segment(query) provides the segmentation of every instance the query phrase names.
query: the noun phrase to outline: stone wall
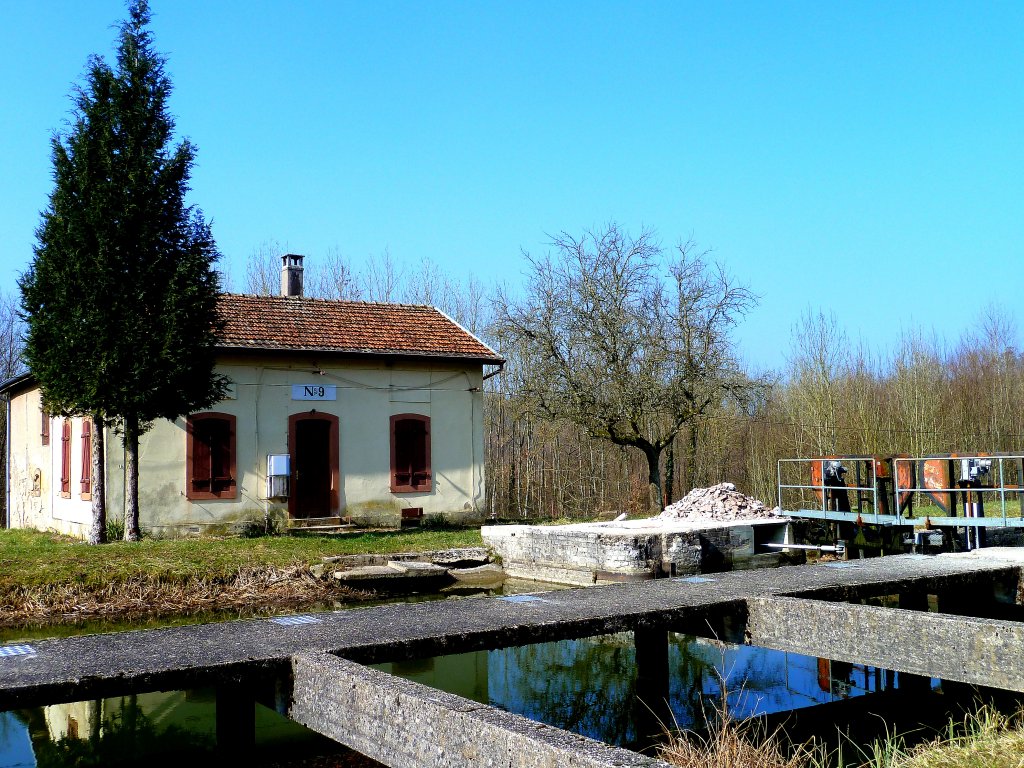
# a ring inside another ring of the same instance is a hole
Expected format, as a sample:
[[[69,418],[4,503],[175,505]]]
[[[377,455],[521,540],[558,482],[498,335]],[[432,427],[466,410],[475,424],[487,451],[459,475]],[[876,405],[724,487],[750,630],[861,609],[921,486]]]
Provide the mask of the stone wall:
[[[765,565],[777,564],[778,553],[759,554],[756,550],[755,527],[765,526],[761,538],[783,540],[786,535],[786,522],[709,523],[699,526],[651,520],[557,526],[486,526],[481,530],[485,543],[501,557],[503,566],[510,576],[581,585],[620,580],[640,579],[725,570],[735,567],[746,567],[755,562]]]

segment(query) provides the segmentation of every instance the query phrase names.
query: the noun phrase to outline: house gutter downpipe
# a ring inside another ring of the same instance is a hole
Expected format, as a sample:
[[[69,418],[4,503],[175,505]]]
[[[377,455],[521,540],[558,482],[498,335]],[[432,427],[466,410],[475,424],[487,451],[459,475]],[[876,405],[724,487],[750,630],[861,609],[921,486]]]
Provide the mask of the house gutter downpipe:
[[[9,530],[11,526],[11,507],[12,499],[11,466],[12,453],[11,436],[12,404],[11,396],[5,398],[6,419],[5,430],[5,438],[6,442],[5,449],[5,465],[4,470],[6,474],[5,483],[5,495],[4,528]]]

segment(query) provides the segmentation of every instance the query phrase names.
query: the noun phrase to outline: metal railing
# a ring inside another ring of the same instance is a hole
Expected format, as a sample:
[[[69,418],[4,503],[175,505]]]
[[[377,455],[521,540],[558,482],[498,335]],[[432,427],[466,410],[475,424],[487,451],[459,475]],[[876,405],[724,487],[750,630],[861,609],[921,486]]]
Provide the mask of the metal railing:
[[[842,490],[855,492],[860,502],[862,493],[871,494],[871,520],[867,521],[882,524],[893,516],[880,513],[879,506],[877,469],[874,456],[839,456],[834,457],[783,459],[778,461],[777,475],[779,507],[789,514],[796,512],[805,517],[816,517],[828,520],[856,520],[864,516],[863,510],[859,507],[857,512],[846,512],[829,508],[830,496],[836,491]],[[870,462],[871,486],[841,486],[826,484],[824,466],[828,461],[836,461]],[[784,483],[782,469],[784,464],[806,464],[809,469],[814,462],[821,465],[821,483],[801,484]],[[814,491],[818,495],[821,507],[818,511],[804,508],[792,511],[786,510],[783,493],[786,489]]]
[[[925,514],[924,518],[931,526],[984,527],[1024,527],[1024,520],[1021,516],[1019,506],[1016,516],[1008,514],[1007,494],[1016,495],[1019,504],[1022,491],[1020,474],[1024,471],[1024,454],[957,454],[910,458],[893,457],[894,493],[905,493],[933,496],[944,494],[948,495],[949,502],[946,516]],[[918,480],[908,487],[900,487],[897,466],[902,463],[912,463],[910,478],[922,478],[924,464],[929,461],[961,462],[968,461],[988,461],[995,464],[997,471],[991,472],[993,485],[965,484],[963,480],[943,486],[921,485]],[[1006,462],[1013,462],[1018,470],[1018,483],[1009,486],[1006,481]],[[984,500],[986,496],[997,496],[999,501],[999,515],[991,515],[985,508]],[[961,500],[964,515],[956,515],[954,505],[958,505]],[[922,518],[914,518],[915,523]],[[917,471],[919,465],[922,471]]]
[[[830,521],[848,521],[879,525],[982,528],[987,527],[1024,527],[1020,506],[1024,491],[1024,454],[1012,453],[952,454],[916,457],[843,456],[784,459],[778,460],[777,475],[779,507],[788,515]],[[855,463],[860,481],[850,485],[828,484],[824,465],[831,461]],[[991,467],[986,478],[991,484],[953,478],[955,465],[967,461],[986,461]],[[923,483],[925,462],[948,462],[946,484],[939,485]],[[803,507],[787,510],[786,491],[799,491],[803,502],[809,490],[817,496],[817,508]],[[805,465],[807,470],[798,470],[801,478],[814,477],[814,463],[819,465],[817,474],[821,480],[810,482],[785,482],[783,467]],[[839,491],[856,494],[857,508],[846,512],[832,507]],[[945,514],[932,514],[932,508],[942,509],[939,500],[944,494],[947,500]],[[887,473],[880,477],[878,472],[879,462],[886,466]],[[1014,515],[1010,510],[1015,499],[1018,505]],[[868,474],[860,471],[864,463],[870,468]],[[1008,475],[1015,475],[1016,483],[1008,482]],[[916,499],[919,513],[914,514]],[[920,503],[930,497],[932,503]],[[867,477],[870,485],[862,484]],[[991,499],[988,509],[984,502]]]

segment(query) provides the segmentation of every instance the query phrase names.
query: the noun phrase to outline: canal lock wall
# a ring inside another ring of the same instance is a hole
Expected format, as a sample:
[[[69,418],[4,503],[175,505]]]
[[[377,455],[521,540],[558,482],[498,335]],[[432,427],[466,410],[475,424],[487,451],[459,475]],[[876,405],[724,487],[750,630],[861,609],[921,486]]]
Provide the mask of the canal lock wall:
[[[367,668],[365,664],[625,631],[647,638],[643,657],[655,657],[653,641],[669,632],[732,625],[748,644],[859,663],[872,659],[896,672],[1020,691],[1024,677],[1019,600],[1024,551],[988,549],[957,555],[908,555],[772,570],[751,570],[501,598],[387,605],[301,617],[280,617],[41,641],[12,650],[0,659],[0,709],[209,685],[218,689],[218,740],[224,748],[251,749],[253,701],[270,684],[280,712],[391,766],[592,766],[663,765],[657,761]],[[865,602],[899,594],[899,609]],[[924,609],[934,596],[939,614]]]
[[[654,518],[645,520],[551,526],[486,526],[481,530],[485,544],[500,558],[506,573],[511,577],[583,586],[597,584],[776,566],[784,562],[803,562],[803,552],[770,551],[763,545],[791,543],[793,539],[792,523],[784,519],[695,523]]]

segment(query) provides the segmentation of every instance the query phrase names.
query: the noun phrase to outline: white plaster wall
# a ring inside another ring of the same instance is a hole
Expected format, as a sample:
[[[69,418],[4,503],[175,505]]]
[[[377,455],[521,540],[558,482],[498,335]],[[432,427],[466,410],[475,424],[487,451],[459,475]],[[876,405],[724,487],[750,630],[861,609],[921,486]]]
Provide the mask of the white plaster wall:
[[[339,416],[339,513],[359,523],[398,525],[403,507],[423,507],[425,516],[442,515],[451,519],[480,519],[484,500],[483,453],[482,376],[480,364],[461,365],[445,362],[338,361],[254,356],[225,360],[217,369],[233,381],[233,396],[210,409],[236,415],[237,499],[190,501],[185,497],[185,464],[186,442],[184,420],[158,422],[140,441],[140,506],[142,527],[157,533],[220,532],[244,521],[262,519],[266,513],[287,514],[287,504],[266,500],[266,455],[288,452],[288,415],[314,410]],[[430,416],[433,489],[425,494],[391,494],[390,490],[390,415],[408,412]],[[292,401],[292,384],[329,384],[337,386],[337,401]],[[114,439],[107,445],[112,478],[124,470],[120,442]],[[120,510],[122,482],[112,482],[108,495],[112,507]]]
[[[12,397],[9,404],[10,434],[8,479],[10,491],[9,525],[13,528],[50,528],[52,475],[48,449],[44,450],[41,444],[39,406],[40,398],[38,390],[31,390]],[[39,483],[33,480],[38,472]]]
[[[9,482],[10,486],[10,526],[16,528],[32,528],[54,531],[80,537],[87,533],[91,520],[91,501],[81,499],[80,490],[82,447],[81,435],[82,419],[72,419],[71,454],[71,498],[60,497],[62,419],[50,417],[50,441],[48,446],[43,446],[41,436],[40,391],[35,388],[16,395],[10,402],[11,425]]]
[[[79,418],[72,419],[70,474],[70,498],[63,498],[60,494],[61,455],[61,433],[63,418],[52,418],[50,428],[51,488],[52,509],[56,530],[82,537],[86,536],[91,525],[91,500],[81,498],[81,478],[83,443],[81,438],[83,419]]]
[[[71,737],[76,737],[84,741],[89,739],[91,735],[99,732],[102,708],[99,702],[93,701],[81,701],[42,707],[44,718],[50,738],[54,741]]]

